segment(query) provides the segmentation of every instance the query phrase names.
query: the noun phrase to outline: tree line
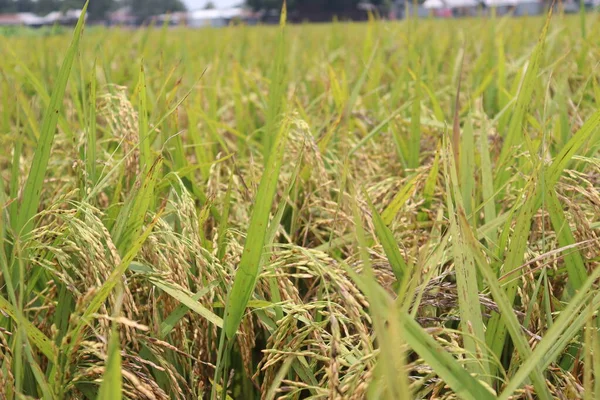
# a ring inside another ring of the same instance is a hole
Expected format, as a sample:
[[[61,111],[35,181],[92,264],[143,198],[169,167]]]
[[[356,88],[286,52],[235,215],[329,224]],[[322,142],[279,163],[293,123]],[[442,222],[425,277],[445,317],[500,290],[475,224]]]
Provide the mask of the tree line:
[[[181,0],[91,0],[87,10],[90,20],[101,20],[105,18],[108,12],[124,6],[130,6],[133,14],[141,20],[145,20],[149,17],[169,12],[185,11],[186,7]],[[351,17],[357,13],[359,4],[365,0],[287,0],[288,14],[293,19],[300,19],[325,20],[330,19],[335,15],[342,17],[346,16]],[[72,9],[79,9],[84,6],[85,0],[0,0],[0,13],[31,12],[44,16],[50,12]],[[283,0],[245,0],[245,4],[250,8],[256,11],[267,10],[280,10]],[[370,0],[369,3],[378,6],[389,5],[393,0]],[[214,6],[213,2],[208,3]]]
[[[317,21],[324,21],[331,20],[334,16],[351,19],[364,18],[367,14],[359,9],[360,3],[369,3],[381,9],[387,9],[396,0],[287,0],[288,18],[294,21],[308,20]],[[277,10],[281,8],[282,0],[246,0],[246,5],[255,11],[268,10]]]
[[[186,7],[181,0],[91,0],[88,9],[88,15],[91,20],[101,20],[105,18],[107,13],[121,7],[130,6],[133,15],[143,20],[151,16],[170,12],[185,11]],[[45,15],[53,11],[62,11],[70,9],[81,9],[87,0],[0,0],[0,13],[32,12],[41,15]]]
[[[360,3],[369,3],[378,6],[392,3],[392,0],[372,0],[368,1],[362,0],[287,0],[287,10],[293,12],[305,9],[317,9],[332,12],[344,12],[357,9]],[[281,8],[282,0],[246,0],[246,4],[255,10],[268,9],[276,9]]]

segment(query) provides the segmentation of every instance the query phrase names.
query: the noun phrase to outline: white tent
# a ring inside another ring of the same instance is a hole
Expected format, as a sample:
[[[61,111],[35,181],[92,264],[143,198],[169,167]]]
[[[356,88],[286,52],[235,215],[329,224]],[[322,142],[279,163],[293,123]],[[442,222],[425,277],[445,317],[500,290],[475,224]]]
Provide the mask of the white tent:
[[[58,23],[67,24],[72,23],[76,23],[80,16],[83,10],[70,9],[63,12],[61,11],[55,11],[51,12],[44,17],[42,17],[44,24],[50,25]],[[85,17],[87,20],[87,15]]]
[[[477,7],[479,3],[477,0],[427,0],[423,3],[423,7],[427,9],[443,9],[466,8]]]
[[[484,0],[485,5],[488,7],[497,7],[516,6],[519,2],[519,0]]]
[[[18,14],[23,24],[29,26],[39,26],[44,24],[44,18],[41,17],[33,13],[20,13]]]
[[[192,11],[188,15],[188,25],[191,27],[216,26],[222,26],[227,25],[230,20],[237,18],[242,18],[245,16],[245,12],[243,8],[229,8],[227,9],[204,9]]]
[[[427,0],[423,3],[423,7],[427,9],[441,9],[446,8],[446,7],[442,1],[443,0]]]
[[[480,3],[476,0],[446,0],[445,2],[449,8],[460,8],[477,7]]]

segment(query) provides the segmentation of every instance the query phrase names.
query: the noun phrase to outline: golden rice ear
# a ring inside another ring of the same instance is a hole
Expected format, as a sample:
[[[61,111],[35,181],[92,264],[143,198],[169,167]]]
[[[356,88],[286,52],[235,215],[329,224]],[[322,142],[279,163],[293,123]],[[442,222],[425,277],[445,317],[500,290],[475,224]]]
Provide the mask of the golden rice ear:
[[[99,104],[98,117],[102,125],[108,129],[107,136],[113,140],[121,149],[123,155],[124,153],[124,165],[122,165],[124,172],[125,184],[124,193],[127,194],[132,187],[140,173],[140,150],[138,144],[139,140],[138,133],[138,114],[133,105],[128,97],[128,88],[116,85],[111,85],[99,96]],[[98,165],[96,168],[100,170],[104,168],[108,169],[116,165]],[[110,161],[116,162],[121,160],[114,159]]]

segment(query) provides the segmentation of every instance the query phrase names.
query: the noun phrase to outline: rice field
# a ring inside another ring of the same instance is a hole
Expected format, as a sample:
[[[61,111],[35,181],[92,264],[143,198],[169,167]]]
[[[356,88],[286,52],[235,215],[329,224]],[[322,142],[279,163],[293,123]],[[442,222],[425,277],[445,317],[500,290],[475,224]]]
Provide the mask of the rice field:
[[[85,399],[600,399],[600,287],[600,128],[600,23],[598,13],[565,16],[559,12],[551,17],[386,21],[192,30],[159,26],[140,30],[85,28],[39,37],[19,34],[0,38],[0,292],[0,398]]]

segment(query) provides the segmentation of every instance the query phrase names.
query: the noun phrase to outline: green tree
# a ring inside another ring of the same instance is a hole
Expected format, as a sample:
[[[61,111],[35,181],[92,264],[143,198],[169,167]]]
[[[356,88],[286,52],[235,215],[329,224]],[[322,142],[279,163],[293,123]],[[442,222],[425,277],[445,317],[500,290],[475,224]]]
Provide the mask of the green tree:
[[[376,5],[382,5],[388,2],[381,0],[373,0],[369,1],[361,0],[287,0],[287,4],[288,10],[292,11],[305,9],[316,9],[332,11],[351,11],[356,9],[359,3],[366,2]],[[254,10],[267,9],[280,9],[283,2],[282,0],[246,0],[246,4]]]
[[[53,11],[56,11],[60,9],[60,2],[57,0],[38,0],[35,5],[34,12],[40,15],[45,15]]]
[[[282,0],[246,0],[246,5],[256,11],[261,10],[280,9],[282,5]],[[296,6],[296,0],[287,0],[287,6],[288,10],[294,10]]]
[[[142,21],[148,20],[150,17],[169,12],[185,11],[185,7],[181,0],[91,0],[88,6],[88,18],[91,20],[101,20],[105,18],[107,13],[117,7],[126,5],[131,7],[135,15]],[[0,13],[29,12],[34,12],[42,16],[54,11],[64,11],[70,9],[81,9],[87,0],[0,0]]]
[[[36,3],[31,0],[17,0],[16,3],[17,12],[33,12],[35,9],[35,4]]]
[[[340,16],[356,14],[360,3],[365,2],[365,0],[287,0],[287,4],[288,12],[300,18],[309,18],[317,15],[322,18],[330,18],[336,15]],[[255,10],[265,10],[280,9],[283,2],[282,0],[246,0],[246,5]],[[387,5],[387,0],[372,0],[368,2],[377,6]]]
[[[29,12],[33,11],[35,7],[35,3],[31,0],[0,0],[0,12],[5,13],[25,12]]]
[[[151,17],[169,12],[177,12],[187,10],[181,0],[126,0],[126,4],[130,5],[135,15],[142,21],[148,21]]]
[[[16,4],[14,1],[10,0],[0,0],[0,12],[3,13],[11,13],[16,11]]]
[[[88,18],[91,20],[101,20],[105,18],[107,13],[112,10],[115,6],[115,0],[90,0],[88,7]],[[77,9],[81,9],[84,5],[86,0],[60,0],[60,10]]]
[[[94,20],[101,20],[105,18],[108,12],[114,9],[115,5],[115,0],[91,0],[88,6],[89,19]]]
[[[216,8],[214,3],[212,1],[208,1],[205,6],[204,9],[214,9]]]

